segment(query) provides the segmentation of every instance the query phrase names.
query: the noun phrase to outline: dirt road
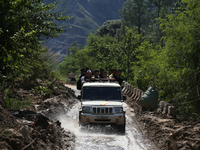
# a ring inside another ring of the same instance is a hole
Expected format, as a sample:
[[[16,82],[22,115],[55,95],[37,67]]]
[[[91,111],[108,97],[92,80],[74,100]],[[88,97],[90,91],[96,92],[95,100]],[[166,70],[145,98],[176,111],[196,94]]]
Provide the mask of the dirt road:
[[[75,139],[75,149],[80,150],[95,150],[93,149],[99,150],[103,149],[114,150],[152,150],[156,149],[153,145],[153,144],[148,141],[138,129],[136,124],[135,123],[133,118],[134,114],[132,109],[127,106],[129,105],[124,104],[124,105],[126,112],[126,131],[125,135],[120,135],[116,130],[116,129],[110,126],[88,126],[85,128],[81,128],[78,124],[78,112],[80,107],[80,103],[77,99],[76,101],[77,101],[71,109],[69,109],[66,115],[59,116],[58,119],[60,120],[62,127],[70,131],[75,134],[76,138]],[[67,86],[74,90],[76,95],[80,94],[79,93],[75,86],[71,85],[65,85]]]
[[[178,150],[176,149],[185,150],[200,150],[200,119],[188,121],[182,121],[177,118],[169,118],[168,116],[161,114],[156,111],[141,111],[141,109],[134,100],[127,96],[126,103],[129,105],[124,104],[126,111],[126,131],[124,135],[121,134],[116,131],[115,127],[107,126],[87,126],[83,128],[78,125],[78,114],[80,106],[80,102],[75,97],[81,92],[75,89],[77,87],[70,85],[65,85],[61,82],[56,82],[56,87],[60,87],[51,91],[51,97],[47,98],[32,94],[32,90],[19,89],[17,94],[23,97],[27,97],[32,99],[32,105],[24,110],[14,109],[5,109],[0,104],[0,122],[1,126],[0,131],[0,149],[28,149],[33,150],[37,149],[42,150],[51,149],[84,150],[92,150],[94,149],[99,150],[103,149],[110,150],[122,150],[120,149],[129,150],[153,150],[157,149],[168,150]]]

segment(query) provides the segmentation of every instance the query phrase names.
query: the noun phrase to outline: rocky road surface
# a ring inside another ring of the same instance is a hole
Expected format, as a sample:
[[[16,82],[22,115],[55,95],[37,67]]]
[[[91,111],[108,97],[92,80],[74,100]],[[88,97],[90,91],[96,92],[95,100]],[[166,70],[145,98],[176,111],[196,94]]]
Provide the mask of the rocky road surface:
[[[152,143],[144,137],[142,133],[138,128],[133,118],[135,114],[134,113],[132,108],[129,108],[129,106],[125,104],[124,105],[126,112],[126,131],[125,135],[122,135],[116,131],[116,129],[110,126],[88,126],[84,128],[83,127],[81,128],[78,124],[78,112],[80,107],[80,103],[77,99],[76,102],[71,109],[69,109],[65,115],[58,116],[58,120],[61,122],[61,126],[65,129],[70,131],[75,134],[75,145],[74,149],[79,150],[95,150],[93,149],[100,150],[104,149],[109,150],[154,150],[156,149]],[[76,95],[80,94],[79,93],[75,86],[71,85],[64,85],[74,90]]]

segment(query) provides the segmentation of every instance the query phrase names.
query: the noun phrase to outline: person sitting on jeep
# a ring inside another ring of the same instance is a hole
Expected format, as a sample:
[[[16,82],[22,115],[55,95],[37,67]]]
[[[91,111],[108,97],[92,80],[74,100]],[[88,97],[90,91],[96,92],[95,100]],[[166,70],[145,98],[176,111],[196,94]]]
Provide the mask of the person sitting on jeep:
[[[80,73],[79,78],[77,82],[77,89],[80,90],[81,90],[82,82],[81,83],[81,78],[85,75],[84,68],[83,68],[79,71],[81,71],[81,75]]]
[[[104,77],[102,75],[104,71],[104,69],[102,67],[100,70],[100,75],[99,73],[100,78]]]
[[[86,82],[90,82],[91,81],[91,77],[92,73],[91,70],[86,70],[88,71],[84,74],[86,75],[81,78],[81,82],[82,84]]]
[[[100,79],[99,74],[99,70],[95,70],[94,73],[94,74],[91,79],[93,81],[99,81]]]
[[[108,74],[109,72],[108,76],[109,76],[113,73],[113,69],[109,69],[109,70]]]
[[[109,76],[108,76],[106,71],[105,70],[102,74],[102,76],[101,81],[104,82],[109,80]]]
[[[79,71],[81,71],[81,75],[80,73],[79,78],[80,79],[85,75],[84,68],[83,68]]]
[[[116,82],[117,80],[120,85],[121,85],[123,81],[123,77],[121,76],[122,70],[120,69],[118,69],[117,74],[114,78],[115,78]]]
[[[116,73],[116,69],[112,69],[108,71],[110,72],[108,73],[112,73],[110,74],[109,75],[109,80],[111,81],[115,81],[115,78],[114,77]]]

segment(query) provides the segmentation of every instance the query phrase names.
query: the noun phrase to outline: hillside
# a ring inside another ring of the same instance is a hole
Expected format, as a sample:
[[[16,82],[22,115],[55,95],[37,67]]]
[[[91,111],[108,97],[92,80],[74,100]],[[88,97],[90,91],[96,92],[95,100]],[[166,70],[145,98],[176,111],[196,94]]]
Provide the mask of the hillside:
[[[118,19],[120,18],[118,11],[122,8],[123,4],[126,0],[66,0],[59,0],[59,2],[55,11],[55,12],[59,12],[65,10],[65,15],[68,15],[73,16],[73,20],[68,21],[64,22],[59,22],[59,24],[66,25],[67,27],[71,26],[72,28],[67,32],[62,34],[59,38],[51,39],[47,41],[46,42],[47,48],[52,48],[52,50],[64,55],[66,54],[67,48],[69,46],[75,41],[82,46],[84,46],[88,35],[93,32],[107,20]]]

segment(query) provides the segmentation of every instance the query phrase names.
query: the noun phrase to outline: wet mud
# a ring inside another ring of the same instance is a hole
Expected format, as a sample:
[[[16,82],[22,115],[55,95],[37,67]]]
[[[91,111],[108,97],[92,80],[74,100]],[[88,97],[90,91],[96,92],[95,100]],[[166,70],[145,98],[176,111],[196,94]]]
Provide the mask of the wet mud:
[[[138,127],[142,132],[157,148],[157,149],[166,150],[200,150],[200,120],[188,121],[182,121],[176,118],[172,118],[167,116],[168,115],[162,115],[156,111],[142,111],[142,109],[137,105],[136,101],[133,100],[128,97],[127,98],[127,104],[132,108],[135,113],[134,119]]]

